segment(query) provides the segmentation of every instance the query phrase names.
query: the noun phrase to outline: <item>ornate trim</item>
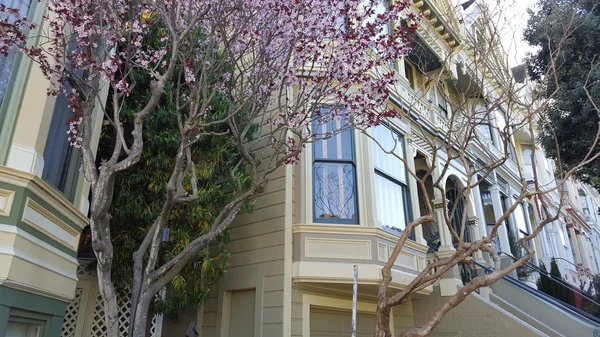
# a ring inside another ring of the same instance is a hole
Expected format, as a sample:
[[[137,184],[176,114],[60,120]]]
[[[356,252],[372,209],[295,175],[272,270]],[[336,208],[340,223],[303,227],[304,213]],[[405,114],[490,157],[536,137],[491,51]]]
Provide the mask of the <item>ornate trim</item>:
[[[70,248],[76,250],[78,245],[79,231],[68,225],[49,211],[33,201],[27,197],[22,218],[22,222],[27,224],[42,232],[52,238]],[[45,219],[48,223],[42,223]],[[56,227],[52,229],[51,224]]]
[[[10,217],[10,214],[14,198],[15,192],[10,190],[0,189],[0,216]]]

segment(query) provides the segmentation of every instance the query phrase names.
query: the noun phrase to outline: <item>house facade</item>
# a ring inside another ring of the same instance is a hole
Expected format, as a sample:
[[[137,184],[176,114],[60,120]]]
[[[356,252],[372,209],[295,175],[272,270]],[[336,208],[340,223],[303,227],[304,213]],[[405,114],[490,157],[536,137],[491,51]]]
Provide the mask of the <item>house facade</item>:
[[[423,202],[440,206],[445,198],[458,202],[457,190],[468,183],[463,166],[452,161],[444,171],[447,157],[432,161],[432,141],[446,132],[453,107],[448,101],[479,85],[477,73],[466,60],[473,57],[461,42],[477,20],[477,4],[454,7],[449,0],[413,1],[412,10],[425,15],[416,36],[425,58],[406,57],[393,65],[403,78],[390,98],[390,106],[420,116],[418,125],[399,118],[369,131],[369,136],[351,129],[307,147],[298,165],[282,167],[271,176],[267,190],[257,198],[253,212],[240,214],[231,229],[230,258],[226,275],[212,289],[203,308],[184,310],[176,321],[153,317],[149,331],[152,336],[184,336],[192,321],[202,337],[348,336],[350,332],[353,266],[359,266],[358,336],[373,335],[375,302],[381,271],[406,223],[424,213]],[[82,176],[80,155],[68,144],[66,119],[71,114],[64,97],[47,97],[48,82],[34,63],[25,57],[13,53],[0,61],[0,337],[63,337],[104,336],[102,305],[89,253],[80,248],[89,238],[87,227],[89,185]],[[531,244],[537,253],[532,263],[537,266],[556,257],[566,282],[578,286],[600,272],[600,195],[589,187],[570,179],[566,193],[549,192],[544,199],[561,217],[547,226]],[[434,332],[436,336],[482,336],[492,331],[499,336],[555,336],[561,328],[539,318],[518,313],[534,309],[550,316],[562,310],[542,305],[532,308],[519,307],[518,297],[525,298],[523,290],[508,283],[472,295],[444,319]],[[513,134],[511,156],[473,189],[466,207],[457,209],[468,216],[468,236],[482,237],[514,201],[525,174],[550,187],[555,181],[553,163],[545,158],[526,130]],[[443,208],[435,207],[436,222],[417,228],[395,262],[390,290],[402,290],[427,264],[453,254],[453,240],[444,223]],[[456,267],[435,284],[414,295],[407,303],[392,309],[391,332],[421,324],[463,281],[463,270]],[[524,200],[499,229],[498,241],[493,243],[509,262],[512,255],[509,231],[518,237],[529,234],[545,216],[536,200]],[[499,110],[477,129],[478,140],[469,154],[475,162],[503,155],[498,129],[508,122],[506,112]],[[432,190],[427,201],[422,199],[415,181],[407,172],[433,171],[432,179],[441,181],[447,196]],[[44,2],[16,0],[29,19],[43,26]],[[393,163],[372,139],[384,144],[400,144],[394,151],[406,164]],[[428,76],[444,72],[448,78],[439,85],[426,86]],[[98,143],[103,116],[97,112],[93,126],[94,144]],[[128,301],[120,301],[123,334],[127,331]],[[482,95],[467,103],[474,107],[486,104]],[[479,253],[477,260],[485,264],[485,256]],[[583,324],[586,333],[594,328]],[[535,283],[535,276],[523,282]]]

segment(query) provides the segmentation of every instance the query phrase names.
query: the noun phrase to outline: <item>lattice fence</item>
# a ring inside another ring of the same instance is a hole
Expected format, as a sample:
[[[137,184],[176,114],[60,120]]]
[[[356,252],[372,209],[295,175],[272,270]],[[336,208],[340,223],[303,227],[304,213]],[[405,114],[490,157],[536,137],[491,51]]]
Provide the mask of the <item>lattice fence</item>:
[[[61,337],[105,337],[106,335],[106,326],[104,320],[104,305],[98,290],[97,286],[87,287],[79,287],[79,282],[73,299],[68,305],[64,319]],[[119,294],[117,297],[119,309],[118,317],[119,323],[119,335],[122,337],[127,337],[128,335],[131,304],[131,297],[129,293],[126,294]],[[77,271],[80,278],[88,278],[87,282],[92,282],[96,285],[95,272],[95,268],[89,266],[80,266]],[[153,315],[150,327],[150,337],[160,337],[161,333],[162,315]],[[89,298],[87,305],[81,301],[85,291],[90,291]],[[77,324],[89,325],[78,330],[84,335],[80,336],[76,334],[77,328]],[[82,313],[85,317],[79,317]]]
[[[83,289],[78,287],[76,288],[74,297],[67,307],[65,316],[64,317],[63,325],[61,335],[63,337],[75,337],[75,331],[81,304],[82,291]]]

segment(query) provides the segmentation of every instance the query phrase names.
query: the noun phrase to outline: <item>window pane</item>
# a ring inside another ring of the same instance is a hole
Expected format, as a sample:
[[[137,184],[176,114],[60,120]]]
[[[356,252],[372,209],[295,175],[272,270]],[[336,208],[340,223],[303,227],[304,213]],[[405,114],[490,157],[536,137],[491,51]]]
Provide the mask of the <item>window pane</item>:
[[[350,161],[353,160],[352,131],[348,126],[345,114],[325,123],[321,123],[315,122],[314,129],[314,133],[319,137],[326,137],[335,132],[336,134],[329,138],[317,141],[314,145],[314,159],[346,160]],[[322,113],[327,113],[329,108],[325,107],[321,109]],[[344,129],[343,131],[339,132],[340,129]]]
[[[526,221],[525,214],[523,210],[523,205],[520,205],[515,209],[514,214],[516,221],[517,227],[520,232],[524,232],[527,233],[529,232],[528,227]],[[514,200],[513,198],[513,203],[516,202],[515,198]],[[522,233],[519,233],[520,238]]]
[[[534,176],[533,171],[533,167],[531,155],[532,155],[532,151],[529,147],[523,146],[522,145],[523,151],[523,165],[524,175],[527,181],[528,180],[532,180]]]
[[[323,163],[318,162],[314,164],[314,197],[315,217],[323,219],[327,218],[352,219],[357,220],[357,216],[355,176],[355,167],[351,164]]]
[[[395,183],[378,174],[375,174],[375,186],[377,209],[377,219],[381,222],[382,226],[395,227],[401,230],[405,228],[407,220],[405,212],[405,187]]]
[[[77,173],[77,169],[75,163],[77,159],[77,152],[68,140],[67,130],[69,130],[68,119],[72,114],[71,108],[68,107],[68,101],[65,95],[61,93],[57,96],[51,122],[47,141],[44,152],[45,165],[42,175],[43,179],[51,185],[62,192],[66,194]]]
[[[487,109],[484,105],[477,104],[475,107],[475,111],[473,120],[476,125],[476,128],[482,135],[492,141],[492,134],[490,124],[490,115]]]
[[[25,323],[17,322],[13,322],[9,321],[6,327],[6,331],[5,336],[8,337],[40,337],[40,325],[38,324]]]
[[[372,141],[374,167],[380,171],[402,182],[406,182],[406,173],[404,163],[396,157],[404,158],[403,139],[397,134],[384,125],[381,125],[371,128],[373,138],[378,142]],[[395,155],[385,152],[393,152]]]
[[[484,210],[485,220],[487,225],[494,225],[496,222],[495,217],[492,200],[491,193],[487,191],[482,191],[481,193],[481,197]]]
[[[16,48],[12,48],[7,56],[0,55],[0,106],[6,93],[6,92],[13,68],[18,52]],[[19,18],[28,16],[31,3],[31,0],[0,0],[0,4],[7,6],[9,8],[14,8],[19,10]],[[0,20],[6,18],[8,14],[0,13]],[[18,17],[10,16],[8,21],[11,23]]]

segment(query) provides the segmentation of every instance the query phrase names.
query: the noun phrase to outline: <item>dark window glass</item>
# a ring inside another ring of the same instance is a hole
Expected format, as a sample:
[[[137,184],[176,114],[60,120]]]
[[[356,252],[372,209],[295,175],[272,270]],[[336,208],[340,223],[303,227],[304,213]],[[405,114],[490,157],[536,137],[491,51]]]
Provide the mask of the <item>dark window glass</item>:
[[[313,127],[317,137],[330,136],[329,138],[320,140],[314,143],[313,148],[314,159],[313,164],[314,208],[314,217],[316,222],[349,223],[358,223],[356,188],[356,172],[352,129],[347,126],[347,120],[344,112],[342,109],[339,117],[322,124],[316,121]],[[322,107],[322,113],[328,112],[329,107]]]

